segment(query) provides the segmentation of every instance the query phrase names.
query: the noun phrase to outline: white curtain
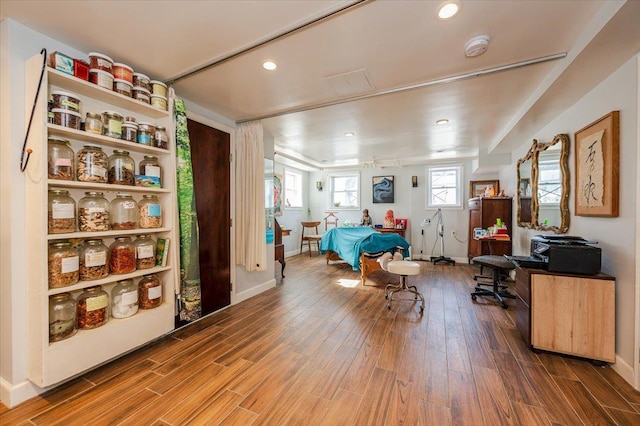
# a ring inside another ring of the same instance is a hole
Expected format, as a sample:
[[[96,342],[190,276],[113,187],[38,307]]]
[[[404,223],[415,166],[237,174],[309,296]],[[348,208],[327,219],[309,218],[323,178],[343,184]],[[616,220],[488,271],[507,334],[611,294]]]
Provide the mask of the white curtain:
[[[236,263],[245,266],[246,271],[262,271],[267,269],[266,247],[264,154],[263,131],[262,124],[258,122],[242,123],[236,131],[236,221],[235,225],[236,247]]]

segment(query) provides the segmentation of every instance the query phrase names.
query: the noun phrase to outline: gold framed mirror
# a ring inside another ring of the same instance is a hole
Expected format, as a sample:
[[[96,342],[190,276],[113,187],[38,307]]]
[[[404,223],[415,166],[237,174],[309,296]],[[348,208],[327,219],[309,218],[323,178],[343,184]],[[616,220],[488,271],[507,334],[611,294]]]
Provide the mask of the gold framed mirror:
[[[534,139],[532,146],[523,158],[519,159],[517,163],[517,183],[518,187],[516,191],[516,195],[517,225],[521,227],[533,228],[532,213],[532,195],[533,191],[532,184],[533,160],[534,154],[537,148],[537,140]]]
[[[569,147],[569,137],[565,134],[557,134],[551,142],[545,143],[537,143],[533,154],[532,165],[532,223],[534,228],[538,230],[549,231],[559,234],[568,232],[570,217],[568,201],[570,189],[570,174],[568,165]]]

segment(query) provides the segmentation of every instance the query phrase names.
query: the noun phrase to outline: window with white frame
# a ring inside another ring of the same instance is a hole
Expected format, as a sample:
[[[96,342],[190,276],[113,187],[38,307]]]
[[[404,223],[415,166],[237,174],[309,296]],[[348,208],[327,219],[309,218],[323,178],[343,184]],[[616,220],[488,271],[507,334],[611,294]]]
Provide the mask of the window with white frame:
[[[538,162],[538,168],[539,172],[538,181],[538,202],[542,205],[550,205],[559,204],[560,202],[562,191],[560,166],[557,158],[545,159],[541,157]]]
[[[285,173],[285,208],[289,208],[293,209],[298,208],[302,208],[303,205],[302,200],[302,174],[286,170]]]
[[[353,173],[349,174],[340,174],[330,175],[330,208],[335,209],[359,209],[360,203],[360,194],[359,190],[360,186],[360,177],[358,173]]]
[[[441,165],[437,166],[427,166],[427,208],[458,207],[462,206],[462,165]]]

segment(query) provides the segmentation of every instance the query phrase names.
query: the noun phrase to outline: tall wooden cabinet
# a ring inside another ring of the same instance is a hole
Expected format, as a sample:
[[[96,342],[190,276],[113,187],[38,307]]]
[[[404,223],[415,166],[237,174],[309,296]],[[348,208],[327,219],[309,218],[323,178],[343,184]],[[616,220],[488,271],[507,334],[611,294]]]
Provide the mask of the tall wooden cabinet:
[[[176,198],[176,164],[174,144],[170,142],[168,150],[47,123],[47,102],[52,90],[63,90],[77,94],[81,101],[80,109],[83,115],[87,112],[116,111],[123,115],[137,118],[139,122],[149,122],[172,129],[171,107],[165,111],[47,67],[44,73],[27,147],[33,151],[25,175],[26,205],[26,222],[25,239],[27,243],[28,264],[26,281],[28,302],[28,378],[40,388],[56,384],[136,348],[173,330],[175,311],[175,290],[178,284],[178,245]],[[110,274],[105,278],[89,281],[82,280],[72,285],[59,288],[48,288],[48,245],[57,240],[68,240],[75,244],[88,239],[100,238],[108,246],[119,236],[135,238],[139,234],[151,234],[153,239],[168,238],[172,240],[166,265],[119,275]],[[121,319],[110,318],[106,324],[94,329],[80,330],[73,336],[61,341],[49,342],[49,297],[67,291],[75,298],[88,287],[99,285],[109,294],[118,280],[133,279],[136,285],[143,275],[156,274],[162,284],[162,303],[154,309],[140,310],[132,317]],[[119,191],[129,193],[138,202],[147,194],[157,196],[162,212],[162,228],[110,230],[93,232],[71,232],[63,234],[49,234],[47,223],[47,198],[49,189],[67,189],[76,203],[89,191],[100,191],[110,202]],[[157,156],[163,172],[162,188],[48,179],[47,142],[50,135],[68,139],[75,154],[86,144],[100,146],[108,156],[116,149],[127,150],[138,165],[145,155]],[[29,110],[36,91],[42,64],[42,55],[37,55],[26,62],[26,97]]]
[[[512,197],[493,197],[491,198],[472,198],[468,200],[469,214],[468,255],[469,260],[476,256],[492,254],[499,255],[511,255],[512,251],[512,246],[511,241],[481,241],[473,239],[474,233],[474,228],[481,228],[486,229],[496,223],[496,219],[499,218],[506,224],[508,235],[512,235]]]
[[[554,273],[536,269],[516,268],[516,325],[527,345],[533,348],[582,357],[600,361],[615,362],[615,278],[604,274],[589,276]]]

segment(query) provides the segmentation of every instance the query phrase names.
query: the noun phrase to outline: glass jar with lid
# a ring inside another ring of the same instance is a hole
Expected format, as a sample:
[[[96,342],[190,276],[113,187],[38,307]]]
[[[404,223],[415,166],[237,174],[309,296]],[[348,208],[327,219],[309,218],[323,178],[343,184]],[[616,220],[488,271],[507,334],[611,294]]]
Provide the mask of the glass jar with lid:
[[[50,136],[48,139],[48,179],[69,180],[75,180],[75,155],[68,140],[58,137]]]
[[[129,237],[117,237],[113,243],[109,246],[109,268],[112,274],[124,274],[134,272],[136,269],[136,259],[135,248]]]
[[[49,297],[49,342],[56,342],[73,336],[76,332],[76,302],[72,297],[70,293],[63,293],[57,294]]]
[[[84,129],[87,132],[96,134],[101,135],[103,134],[103,126],[102,117],[100,113],[87,112],[86,115]]]
[[[127,120],[123,122],[122,129],[122,139],[127,141],[137,143],[138,124],[134,121],[128,121],[133,117],[127,117]]]
[[[155,130],[155,142],[154,140],[153,146],[160,148],[167,149],[168,149],[169,143],[168,136],[166,132],[166,128],[162,126],[157,126]]]
[[[48,280],[49,288],[60,288],[75,284],[79,281],[79,253],[78,249],[72,246],[70,242],[66,241],[58,241],[50,244],[48,252]]]
[[[140,175],[153,178],[158,178],[158,184],[161,188],[162,184],[162,169],[159,161],[157,156],[145,155],[143,160],[139,164],[139,169]]]
[[[148,275],[144,275],[138,284],[139,304],[139,309],[152,309],[158,307],[162,302],[162,286],[160,281],[155,274],[150,274]]]
[[[151,195],[145,194],[139,204],[139,213],[138,220],[140,228],[158,228],[162,226],[162,210],[161,205],[156,195]]]
[[[135,229],[137,227],[138,209],[138,205],[131,195],[132,194],[121,193],[117,193],[115,198],[111,201],[109,208],[109,216],[111,228],[117,230]]]
[[[104,197],[102,192],[90,191],[85,193],[85,197],[81,198],[78,203],[78,223],[80,231],[85,232],[105,231],[109,230],[109,203]]]
[[[155,126],[149,123],[140,122],[138,126],[137,143],[150,146],[154,146],[155,142]]]
[[[48,230],[49,234],[53,234],[74,232],[76,229],[76,204],[74,199],[69,194],[67,190],[52,189],[48,191]]]
[[[87,240],[80,250],[80,279],[86,281],[99,279],[107,277],[109,273],[108,256],[108,249],[101,239],[93,239]]]
[[[111,291],[111,314],[113,318],[125,318],[133,316],[138,310],[138,288],[132,279],[118,281]]]
[[[133,186],[134,184],[135,163],[128,151],[122,150],[115,150],[108,160],[108,183],[113,184],[128,185]]]
[[[147,269],[155,267],[156,261],[156,243],[149,234],[139,235],[137,239],[133,242],[136,250],[136,269],[140,270],[143,269]]]
[[[108,157],[106,153],[104,153],[101,147],[93,145],[85,145],[82,150],[78,152],[77,159],[77,180],[85,182],[107,183],[107,175]]]
[[[95,286],[86,288],[84,292],[79,295],[77,301],[77,327],[80,329],[91,329],[99,327],[107,323],[109,316],[109,295],[104,291],[100,285]]]
[[[111,111],[102,111],[103,132],[105,136],[107,136],[119,139],[121,139],[122,134],[122,130],[123,116],[117,112]]]

